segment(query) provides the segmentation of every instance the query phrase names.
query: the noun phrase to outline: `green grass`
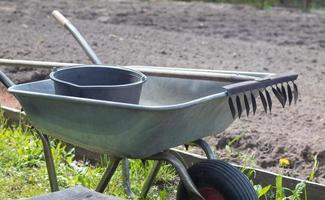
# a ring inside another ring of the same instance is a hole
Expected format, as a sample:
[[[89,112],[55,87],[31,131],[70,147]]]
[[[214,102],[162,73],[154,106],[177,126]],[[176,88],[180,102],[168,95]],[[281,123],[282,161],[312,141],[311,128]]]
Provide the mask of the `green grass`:
[[[42,150],[42,144],[35,131],[27,126],[6,127],[4,120],[1,117],[0,132],[0,199],[15,199],[25,197],[29,197],[50,192],[46,168]],[[51,141],[52,151],[58,178],[59,185],[61,189],[77,185],[82,185],[89,188],[95,188],[107,164],[104,159],[101,164],[94,166],[84,162],[74,160],[74,149],[68,150],[65,145],[57,141]],[[174,194],[174,188],[176,188],[177,180],[175,173],[172,167],[168,165],[164,165],[157,177],[154,187],[151,189],[147,199],[168,199],[170,195]],[[130,170],[132,189],[136,196],[140,194],[141,187],[150,167],[152,166],[152,162],[149,162],[144,166],[141,161],[130,160],[131,172]],[[120,166],[109,185],[109,191],[105,193],[122,197],[126,197],[123,191]]]

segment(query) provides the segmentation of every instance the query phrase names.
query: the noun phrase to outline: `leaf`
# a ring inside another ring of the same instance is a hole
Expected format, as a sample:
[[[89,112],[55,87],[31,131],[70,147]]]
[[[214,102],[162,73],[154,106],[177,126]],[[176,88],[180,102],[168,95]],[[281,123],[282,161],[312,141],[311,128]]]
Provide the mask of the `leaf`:
[[[165,190],[161,190],[163,191],[160,191],[159,195],[161,200],[165,200],[167,197],[167,191]]]
[[[282,176],[278,175],[276,178],[276,200],[282,200],[283,198],[283,187],[282,180]]]
[[[258,194],[258,198],[260,198],[264,196],[266,196],[266,194],[270,191],[271,185],[267,185],[269,186],[266,186],[260,190]]]

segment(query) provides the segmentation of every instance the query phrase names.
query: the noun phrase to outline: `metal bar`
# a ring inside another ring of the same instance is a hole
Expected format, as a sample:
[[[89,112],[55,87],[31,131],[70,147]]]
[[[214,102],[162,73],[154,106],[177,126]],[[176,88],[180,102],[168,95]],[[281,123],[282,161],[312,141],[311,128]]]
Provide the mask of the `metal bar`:
[[[152,184],[160,169],[163,162],[161,161],[157,161],[157,159],[154,163],[153,167],[150,170],[148,177],[147,177],[145,182],[142,188],[141,197],[141,199],[144,199],[146,197],[149,190],[152,185]],[[179,152],[171,150],[170,149],[169,153],[176,157],[182,164],[187,170],[188,168],[188,166],[186,162],[183,158],[181,154],[179,154]]]
[[[115,172],[119,163],[120,163],[121,159],[122,158],[114,157],[110,157],[110,161],[108,166],[105,172],[97,186],[96,189],[97,192],[103,193],[111,179]]]
[[[199,72],[213,74],[219,73],[222,74],[232,74],[248,76],[252,77],[259,77],[261,78],[272,75],[276,75],[273,73],[256,72],[238,71],[224,70],[206,69],[200,69],[188,68],[170,67],[166,67],[148,66],[134,66],[130,65],[125,67],[131,68],[135,70],[139,70],[141,71],[145,69],[165,70],[168,71],[176,71],[195,72]]]
[[[202,139],[198,139],[198,140],[191,142],[191,146],[192,145],[199,147],[203,150],[207,157],[207,159],[216,159],[216,156],[213,151],[211,147],[207,142]]]
[[[143,66],[139,66],[129,65],[131,66],[126,66],[129,68],[142,71],[144,69],[152,69],[169,71],[173,70],[174,71],[181,71],[198,72],[215,73],[234,74],[252,76],[263,77],[272,75],[276,75],[273,73],[256,72],[238,71],[219,70],[203,69],[183,68],[175,67],[171,67]],[[84,65],[81,63],[67,63],[61,62],[41,61],[27,60],[5,59],[0,59],[0,65],[15,66],[19,67],[19,66],[23,67],[40,68],[64,67],[67,67],[77,65]]]
[[[196,188],[196,187],[192,181],[191,178],[187,172],[187,170],[182,163],[176,156],[171,153],[167,151],[166,151],[154,155],[146,159],[151,160],[163,160],[169,162],[175,168],[177,172],[180,177],[181,181],[183,182],[184,186],[191,195],[191,199],[200,200],[204,200],[204,199],[200,194]]]
[[[140,196],[140,199],[145,199],[153,182],[159,171],[162,165],[163,161],[156,161],[158,160],[154,161],[153,167],[151,169],[146,180],[143,185]]]
[[[180,153],[179,155],[179,152],[175,151],[174,151],[171,149],[168,150],[169,153],[174,155],[183,165],[187,170],[189,167],[189,166]]]
[[[136,195],[132,192],[130,182],[129,163],[128,159],[124,158],[126,159],[122,159],[122,169],[123,185],[124,191],[128,196],[129,197],[133,199],[135,196]]]
[[[139,70],[147,75],[158,76],[162,77],[166,77],[185,78],[190,79],[211,80],[226,81],[235,82],[251,80],[258,80],[258,78],[256,77],[245,75],[225,73],[217,73],[203,72],[184,70],[185,71],[175,70],[170,70],[150,68],[146,69],[147,68],[135,68],[137,70]],[[134,69],[134,68],[133,68],[129,66],[125,66],[125,67]]]
[[[62,67],[66,67],[78,65],[82,65],[81,64],[77,63],[72,63],[56,62],[40,61],[26,60],[22,60],[4,59],[0,59],[0,65],[8,66],[21,67],[40,68],[45,68]]]
[[[59,190],[56,173],[54,163],[52,154],[49,140],[47,135],[45,135],[37,131],[37,132],[41,139],[43,146],[43,150],[47,168],[48,174],[51,190],[52,192],[59,191]]]
[[[124,66],[134,70],[138,70],[148,75],[157,76],[173,77],[198,79],[207,80],[213,80],[218,81],[222,80],[227,81],[240,81],[255,80],[259,78],[264,78],[262,77],[273,75],[272,73],[245,72],[236,71],[216,70],[197,69],[183,68],[158,67],[147,66]],[[44,68],[63,67],[68,67],[78,65],[83,65],[78,63],[68,63],[54,62],[36,61],[18,60],[4,59],[0,59],[0,65],[22,67]]]

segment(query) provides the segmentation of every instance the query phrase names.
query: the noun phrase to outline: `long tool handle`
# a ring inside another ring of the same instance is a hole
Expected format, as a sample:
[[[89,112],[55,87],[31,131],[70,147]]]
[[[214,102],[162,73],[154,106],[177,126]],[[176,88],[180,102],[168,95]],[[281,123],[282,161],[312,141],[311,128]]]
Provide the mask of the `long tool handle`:
[[[0,80],[6,88],[8,88],[14,85],[15,85],[1,70],[0,73]]]
[[[218,81],[235,82],[252,80],[261,79],[264,77],[273,75],[275,75],[271,73],[249,72],[244,72],[240,71],[236,72],[235,71],[213,70],[202,69],[180,68],[163,67],[141,66],[124,66],[133,70],[137,70],[147,75],[154,76],[174,77],[192,79]],[[73,63],[53,62],[45,61],[23,60],[0,59],[0,65],[24,67],[42,68],[65,67],[69,67],[79,65],[84,65],[81,63]]]
[[[81,34],[75,26],[57,10],[53,10],[52,15],[65,27],[66,27],[73,36],[77,41],[86,53],[93,63],[98,64],[102,64],[102,63],[93,50],[88,43]]]

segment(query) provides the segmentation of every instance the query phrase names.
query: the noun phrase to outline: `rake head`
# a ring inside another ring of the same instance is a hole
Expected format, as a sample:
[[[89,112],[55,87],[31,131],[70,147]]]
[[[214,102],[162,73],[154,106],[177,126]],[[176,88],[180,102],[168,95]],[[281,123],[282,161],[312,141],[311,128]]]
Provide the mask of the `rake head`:
[[[294,82],[298,76],[295,72],[286,72],[286,73],[275,75],[270,76],[257,80],[240,82],[222,87],[227,90],[227,94],[229,97],[228,102],[230,110],[232,114],[233,118],[235,118],[237,113],[240,119],[243,110],[242,105],[246,106],[245,107],[247,117],[251,109],[249,101],[249,97],[252,107],[252,111],[254,115],[257,107],[256,104],[256,99],[255,95],[257,94],[260,96],[261,102],[266,113],[272,111],[272,100],[271,95],[269,91],[272,91],[274,95],[278,100],[282,106],[284,108],[287,103],[287,101],[290,106],[293,100],[296,105],[298,97],[298,90],[297,86]],[[243,99],[244,104],[241,103],[241,95]]]

